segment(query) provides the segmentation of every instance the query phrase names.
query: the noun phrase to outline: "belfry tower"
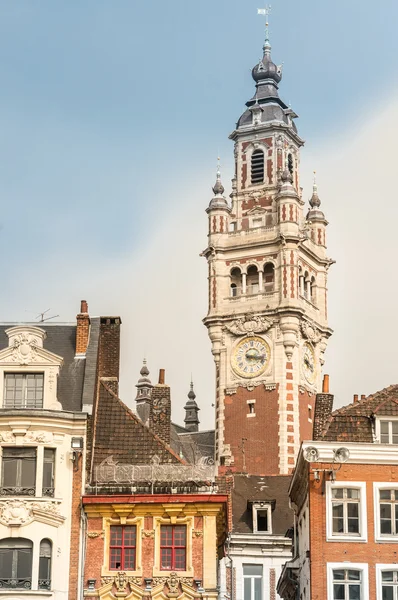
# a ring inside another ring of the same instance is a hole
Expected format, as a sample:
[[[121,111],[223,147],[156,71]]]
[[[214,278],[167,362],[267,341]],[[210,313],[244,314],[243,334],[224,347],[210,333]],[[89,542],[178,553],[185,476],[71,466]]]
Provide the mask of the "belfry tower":
[[[300,149],[303,145],[294,121],[298,115],[280,99],[278,92],[283,70],[272,61],[267,23],[263,57],[251,72],[257,89],[229,138],[234,142],[235,174],[232,184],[231,204],[225,199],[219,167],[211,201],[208,208],[208,245],[203,254],[208,260],[209,308],[204,321],[209,333],[216,367],[216,462],[232,471],[261,475],[286,474],[292,471],[301,439],[311,439],[315,394],[321,390],[321,369],[328,338],[332,333],[327,320],[327,273],[332,261],[326,255],[326,220],[322,211],[315,181],[308,213],[303,200],[299,177]]]

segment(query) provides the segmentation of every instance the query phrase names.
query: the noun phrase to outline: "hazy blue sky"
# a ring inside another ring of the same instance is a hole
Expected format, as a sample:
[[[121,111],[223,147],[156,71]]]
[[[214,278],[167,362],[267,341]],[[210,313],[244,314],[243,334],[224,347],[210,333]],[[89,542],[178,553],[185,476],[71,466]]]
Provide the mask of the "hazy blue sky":
[[[234,152],[228,136],[254,89],[250,71],[261,55],[265,20],[257,16],[258,0],[172,0],[168,2],[128,0],[0,0],[0,244],[3,291],[0,298],[1,320],[27,320],[49,307],[65,321],[74,318],[81,298],[87,298],[92,314],[119,313],[123,321],[123,398],[129,403],[143,354],[147,354],[152,372],[166,365],[175,403],[182,407],[192,369],[206,426],[212,426],[213,376],[210,348],[201,319],[206,313],[206,267],[198,255],[206,245],[206,207],[210,199],[217,153],[222,154],[223,180],[228,190]],[[331,325],[337,332],[327,354],[339,402],[349,402],[352,392],[368,393],[395,380],[396,345],[383,350],[382,341],[397,337],[396,320],[382,303],[396,293],[395,230],[388,234],[396,216],[396,189],[386,191],[391,210],[385,223],[376,211],[382,203],[378,195],[385,165],[396,174],[397,101],[398,1],[383,0],[376,10],[371,0],[274,0],[270,27],[273,60],[285,63],[280,95],[299,115],[299,133],[308,141],[302,157],[307,197],[311,171],[316,167],[323,207],[330,221],[329,252],[338,261],[331,276]],[[367,170],[357,161],[368,140],[363,128],[369,126],[376,140]],[[354,257],[363,265],[368,254],[376,262],[367,280],[353,284],[359,272]],[[378,267],[393,275],[394,284],[377,274],[377,298],[370,300]],[[367,327],[370,333],[357,353],[356,339]],[[375,331],[387,314],[389,318],[376,340]],[[363,213],[362,197],[373,188]]]

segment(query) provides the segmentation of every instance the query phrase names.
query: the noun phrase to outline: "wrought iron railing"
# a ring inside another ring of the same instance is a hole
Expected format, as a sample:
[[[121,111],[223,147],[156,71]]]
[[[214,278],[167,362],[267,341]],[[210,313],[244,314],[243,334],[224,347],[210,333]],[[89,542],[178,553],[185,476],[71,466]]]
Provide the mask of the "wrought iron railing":
[[[40,589],[44,589],[48,590],[51,589],[51,580],[49,579],[39,579],[38,584],[38,588]]]
[[[54,487],[43,487],[42,492],[42,496],[50,497],[54,497]]]
[[[22,487],[17,486],[13,487],[1,487],[0,490],[0,496],[35,496],[35,488],[33,487]]]
[[[11,589],[9,588],[18,589],[31,589],[31,587],[32,583],[31,578],[18,578],[2,579],[1,577],[0,582],[0,589],[3,588]]]

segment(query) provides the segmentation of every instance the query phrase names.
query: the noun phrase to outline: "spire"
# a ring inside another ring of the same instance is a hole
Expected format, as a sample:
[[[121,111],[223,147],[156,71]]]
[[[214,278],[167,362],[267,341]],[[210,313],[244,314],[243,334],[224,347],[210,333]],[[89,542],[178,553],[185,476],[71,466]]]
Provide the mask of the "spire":
[[[288,157],[286,157],[285,168],[281,174],[279,191],[278,192],[278,198],[285,197],[290,196],[288,197],[293,197],[297,198],[298,196],[297,191],[293,184],[293,177],[291,172],[289,168]]]
[[[265,31],[265,40],[263,48],[263,54],[264,58],[266,56],[270,57],[271,51],[271,46],[269,38],[269,20],[268,18],[271,11],[271,5],[265,5],[267,6],[263,9],[258,9],[258,14],[266,16]]]
[[[318,195],[318,189],[316,181],[316,171],[314,171],[313,174],[314,175],[313,180],[313,193],[311,198],[309,202],[311,208],[319,208],[319,207],[321,203],[320,199]]]
[[[318,187],[316,181],[316,173],[314,170],[313,187],[313,191],[310,201],[309,199],[310,208],[306,216],[306,219],[312,221],[325,221],[325,216],[322,210],[320,209],[321,201],[318,194]]]
[[[257,88],[263,81],[277,89],[277,85],[280,81],[282,77],[282,67],[274,64],[271,59],[271,46],[269,36],[269,21],[268,17],[271,11],[271,6],[267,5],[264,9],[258,9],[258,14],[266,17],[265,30],[265,41],[263,47],[263,57],[255,67],[252,72],[253,77],[257,84]],[[275,95],[275,91],[271,95]]]
[[[138,380],[136,386],[137,390],[137,394],[135,399],[137,404],[137,413],[141,420],[145,423],[148,421],[149,417],[151,397],[152,390],[153,386],[149,377],[149,370],[147,366],[147,362],[145,358],[143,360],[143,365],[140,371],[141,376]]]
[[[212,188],[215,195],[216,196],[223,196],[225,190],[223,185],[221,181],[220,160],[219,156],[217,160],[218,161],[217,166],[216,182],[213,188]]]
[[[189,431],[196,432],[199,430],[199,420],[198,413],[200,409],[195,401],[196,395],[194,391],[194,384],[191,378],[190,389],[188,396],[188,400],[184,408],[186,415],[184,420],[185,424],[185,428]]]

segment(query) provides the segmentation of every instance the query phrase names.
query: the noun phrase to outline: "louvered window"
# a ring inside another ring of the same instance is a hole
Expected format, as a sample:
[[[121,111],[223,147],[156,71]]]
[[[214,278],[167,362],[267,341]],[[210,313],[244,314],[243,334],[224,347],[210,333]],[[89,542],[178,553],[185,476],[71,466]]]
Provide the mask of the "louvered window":
[[[261,150],[255,150],[252,155],[251,162],[251,183],[253,184],[264,183],[264,152]]]

